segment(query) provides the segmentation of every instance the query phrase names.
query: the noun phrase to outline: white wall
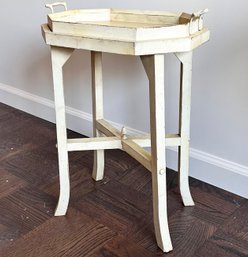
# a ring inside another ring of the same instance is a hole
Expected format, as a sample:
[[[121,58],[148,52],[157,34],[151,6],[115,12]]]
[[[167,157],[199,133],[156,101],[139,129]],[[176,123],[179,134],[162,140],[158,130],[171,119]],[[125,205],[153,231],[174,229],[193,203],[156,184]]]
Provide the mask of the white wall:
[[[93,0],[89,1],[67,0],[69,8],[93,8],[110,7],[192,12],[208,7],[210,11],[205,18],[205,22],[211,31],[211,41],[194,51],[191,134],[191,175],[242,195],[247,196],[246,184],[248,180],[248,117],[248,33],[247,10],[248,2],[241,0],[222,2],[212,0],[164,1],[160,0],[148,1],[113,1]],[[51,68],[49,48],[44,44],[40,31],[40,24],[45,23],[48,10],[43,7],[47,1],[35,1],[28,0],[20,2],[5,1],[1,6],[0,13],[0,100],[4,102],[49,120],[53,120],[52,103],[53,97]],[[148,98],[148,84],[144,71],[138,58],[115,55],[104,54],[104,62],[105,116],[110,120],[143,131],[149,131]],[[91,111],[90,90],[90,72],[89,53],[85,51],[76,51],[65,67],[65,81],[66,103],[70,107],[69,112],[74,118],[68,116],[70,127],[88,135],[88,127],[80,129],[78,118],[86,118]],[[175,132],[177,128],[178,73],[180,68],[174,55],[167,55],[166,60],[166,106],[167,132]],[[169,166],[175,168],[175,152],[169,151]]]

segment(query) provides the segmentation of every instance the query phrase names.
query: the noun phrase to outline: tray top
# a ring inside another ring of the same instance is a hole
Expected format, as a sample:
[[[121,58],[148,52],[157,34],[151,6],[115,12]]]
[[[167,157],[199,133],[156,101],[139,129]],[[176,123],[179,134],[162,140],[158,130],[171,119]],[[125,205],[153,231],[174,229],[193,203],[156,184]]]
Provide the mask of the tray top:
[[[48,25],[52,32],[60,34],[86,37],[128,41],[136,42],[136,41],[160,39],[185,37],[193,34],[199,31],[204,27],[200,16],[193,17],[192,14],[180,13],[174,13],[150,11],[129,10],[111,9],[82,9],[80,10],[72,10],[56,13],[48,14]]]
[[[110,9],[79,9],[53,13],[48,15],[48,24],[43,26],[43,34],[47,44],[54,45],[54,39],[58,46],[70,47],[70,44],[67,45],[58,38],[70,39],[76,41],[76,48],[82,48],[78,41],[87,40],[93,43],[93,40],[103,41],[101,43],[112,43],[125,45],[129,44],[133,46],[132,54],[136,54],[135,49],[138,43],[143,44],[151,44],[168,41],[170,45],[174,43],[174,47],[170,46],[171,49],[178,49],[175,47],[181,40],[181,46],[185,40],[183,49],[192,49],[207,41],[209,37],[209,32],[203,25],[202,15],[204,11],[192,14],[182,13],[175,13],[156,11],[132,10]],[[199,39],[198,43],[194,42],[194,45],[190,46],[195,38]],[[84,49],[89,49],[92,47],[87,44],[87,48],[84,45]],[[47,40],[48,36],[53,40],[51,41]],[[123,53],[118,50],[117,52]],[[108,50],[107,52],[112,52]]]
[[[179,14],[165,12],[145,11],[132,10],[110,9],[78,9],[74,10],[70,10],[62,12],[49,14],[48,16],[52,21],[74,23],[93,23],[97,22],[100,24],[106,22],[118,22],[131,23],[135,24],[136,23],[141,24],[136,27],[145,25],[146,26],[152,27],[153,25],[158,26],[169,25],[173,25],[179,22],[178,17],[181,15]]]

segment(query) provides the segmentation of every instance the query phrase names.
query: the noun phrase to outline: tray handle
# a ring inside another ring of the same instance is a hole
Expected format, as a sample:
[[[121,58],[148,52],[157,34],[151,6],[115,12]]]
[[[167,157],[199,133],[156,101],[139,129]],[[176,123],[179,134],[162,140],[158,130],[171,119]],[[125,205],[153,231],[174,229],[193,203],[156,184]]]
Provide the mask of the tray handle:
[[[203,10],[201,10],[192,14],[193,18],[196,17],[194,18],[199,18],[203,15],[207,13],[208,13],[209,9],[208,11],[208,8],[207,8]]]
[[[57,2],[50,4],[46,4],[45,7],[50,9],[52,12],[53,14],[54,12],[54,7],[61,6],[63,6],[66,12],[67,10],[67,3],[65,2]]]
[[[192,30],[191,29],[193,21],[197,19],[198,21],[198,31],[200,31],[203,27],[203,21],[202,16],[207,13],[208,13],[209,9],[208,11],[208,8],[201,10],[197,12],[192,13],[190,23],[189,30],[189,34],[193,34],[191,32]]]

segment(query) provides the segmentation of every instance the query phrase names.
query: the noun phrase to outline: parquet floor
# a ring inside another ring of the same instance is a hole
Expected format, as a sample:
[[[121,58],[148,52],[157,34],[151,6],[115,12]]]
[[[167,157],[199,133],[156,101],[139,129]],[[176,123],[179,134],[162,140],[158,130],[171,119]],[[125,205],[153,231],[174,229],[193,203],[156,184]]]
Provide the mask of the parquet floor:
[[[62,256],[103,257],[152,257],[156,256],[181,257],[248,257],[248,201],[242,198],[194,179],[190,180],[192,194],[197,206],[183,208],[177,186],[177,177],[175,172],[168,170],[168,188],[169,222],[174,251],[166,255],[157,248],[154,235],[152,216],[152,202],[151,179],[150,173],[124,152],[117,150],[106,151],[106,176],[102,182],[94,182],[91,178],[93,152],[76,152],[70,154],[71,188],[71,199],[68,214],[64,217],[53,217],[58,195],[58,176],[57,155],[55,133],[55,125],[2,104],[0,104],[0,251],[0,257],[58,257]],[[79,136],[75,133],[67,131],[70,137]]]

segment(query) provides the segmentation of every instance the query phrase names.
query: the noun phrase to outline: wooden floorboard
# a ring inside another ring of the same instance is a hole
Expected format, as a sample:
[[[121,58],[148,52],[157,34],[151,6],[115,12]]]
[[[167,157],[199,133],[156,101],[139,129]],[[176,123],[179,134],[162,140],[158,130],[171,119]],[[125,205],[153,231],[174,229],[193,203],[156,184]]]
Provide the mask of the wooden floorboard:
[[[167,169],[168,204],[169,224],[174,251],[166,255],[157,247],[153,227],[151,174],[143,167],[125,153],[119,150],[106,150],[105,178],[101,181],[96,182],[92,180],[91,175],[93,164],[93,152],[89,151],[81,152],[73,152],[69,154],[70,164],[71,196],[68,213],[65,217],[53,217],[57,201],[59,189],[55,125],[0,103],[0,245],[0,257],[58,257],[62,256],[105,257],[148,257],[157,256],[190,257],[248,257],[248,200],[192,178],[190,180],[192,194],[196,204],[194,207],[183,207],[177,184],[177,173]],[[84,137],[68,130],[68,138]]]

